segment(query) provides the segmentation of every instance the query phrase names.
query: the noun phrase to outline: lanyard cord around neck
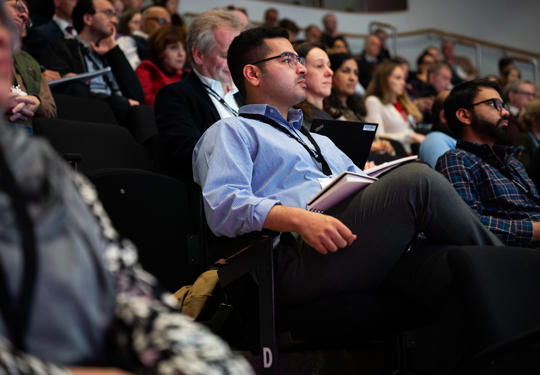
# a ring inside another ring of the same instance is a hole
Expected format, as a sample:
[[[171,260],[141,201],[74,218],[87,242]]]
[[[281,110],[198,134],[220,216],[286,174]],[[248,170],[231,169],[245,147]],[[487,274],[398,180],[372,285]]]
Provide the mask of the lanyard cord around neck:
[[[20,229],[22,241],[23,259],[22,285],[20,289],[18,298],[14,297],[9,290],[7,273],[5,268],[0,261],[0,310],[4,319],[5,326],[14,347],[20,350],[25,350],[25,339],[31,312],[37,274],[37,269],[38,257],[36,245],[36,240],[33,222],[28,213],[25,200],[6,161],[3,151],[0,148],[0,189],[4,190],[9,196],[15,215],[16,223]]]
[[[203,85],[205,88],[208,94],[215,98],[221,104],[235,117],[239,115],[238,111],[233,108],[214,90],[209,86],[203,83]]]
[[[294,139],[304,147],[313,159],[320,163],[322,168],[322,172],[327,176],[332,175],[332,172],[327,162],[324,158],[321,151],[319,146],[309,132],[309,131],[302,126],[300,130],[302,134],[304,134],[312,144],[316,150],[314,151],[299,137],[295,135],[283,126],[282,126],[274,120],[260,114],[242,113],[240,116],[251,119],[258,120],[269,125],[282,132],[286,134],[290,137]]]

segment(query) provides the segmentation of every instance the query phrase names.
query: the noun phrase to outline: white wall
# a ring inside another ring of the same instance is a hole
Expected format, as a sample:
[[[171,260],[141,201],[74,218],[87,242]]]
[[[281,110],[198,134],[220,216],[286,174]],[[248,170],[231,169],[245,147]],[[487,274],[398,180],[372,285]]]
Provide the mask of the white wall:
[[[409,11],[377,13],[354,13],[334,12],[338,18],[338,29],[343,32],[364,34],[368,32],[369,21],[378,21],[393,24],[400,32],[428,28],[436,28],[530,51],[540,53],[540,1],[536,0],[444,0],[408,0]],[[286,17],[294,20],[299,26],[304,27],[311,23],[320,24],[321,17],[328,11],[267,1],[243,0],[181,0],[179,8],[180,13],[192,12],[198,13],[214,7],[221,7],[231,4],[248,9],[250,19],[261,22],[266,8],[273,7],[278,8],[280,18]],[[424,37],[401,38],[398,42],[398,53],[413,63],[422,49],[431,44],[439,45],[440,40]],[[482,74],[496,73],[496,60],[501,56],[502,52],[483,48],[483,58]],[[457,46],[456,53],[470,56],[474,60],[474,49]],[[352,40],[350,45],[354,53],[362,49],[362,41]],[[528,66],[521,66],[524,77],[530,79],[532,75]]]

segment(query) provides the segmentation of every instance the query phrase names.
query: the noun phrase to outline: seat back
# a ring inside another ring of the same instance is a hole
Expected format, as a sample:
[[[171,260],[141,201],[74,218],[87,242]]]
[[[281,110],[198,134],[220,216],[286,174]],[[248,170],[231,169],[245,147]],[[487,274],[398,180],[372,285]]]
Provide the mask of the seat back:
[[[117,120],[110,106],[105,102],[96,98],[86,97],[79,97],[70,95],[53,93],[53,95],[56,103],[58,118],[66,120],[91,122],[102,123],[118,124]]]
[[[162,175],[150,172],[130,169],[110,169],[93,173],[89,177],[96,187],[100,199],[114,226],[122,236],[131,240],[138,248],[141,263],[145,269],[154,275],[169,291],[174,292],[183,285],[191,284],[201,272],[201,266],[193,263],[197,256],[199,243],[197,233],[197,227],[192,220],[188,189],[181,181]]]
[[[107,124],[40,118],[35,118],[33,122],[34,133],[47,139],[56,151],[64,157],[78,155],[82,159],[78,168],[84,173],[105,168],[132,168],[149,170],[151,164],[145,148],[134,140],[129,131],[119,126]]]

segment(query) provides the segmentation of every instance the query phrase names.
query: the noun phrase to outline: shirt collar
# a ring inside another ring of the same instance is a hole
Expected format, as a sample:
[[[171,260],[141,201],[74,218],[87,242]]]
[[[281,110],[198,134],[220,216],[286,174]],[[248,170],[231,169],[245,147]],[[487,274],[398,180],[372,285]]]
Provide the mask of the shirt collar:
[[[500,145],[496,144],[492,147],[486,144],[479,144],[462,140],[458,140],[456,147],[475,154],[482,158],[491,156],[494,152],[498,156],[504,159],[513,152],[515,146],[507,145]]]
[[[54,15],[53,17],[53,21],[57,24],[64,34],[68,33],[67,32],[66,29],[68,26],[72,26],[72,24],[65,20],[58,17],[59,16]]]
[[[520,109],[517,107],[510,105],[509,106],[509,110],[512,115],[517,117],[520,113]]]
[[[273,106],[266,104],[250,104],[243,106],[239,109],[239,113],[245,113],[260,114],[265,116],[277,122],[282,125],[299,130],[301,128],[303,119],[303,115],[301,110],[293,108],[289,109],[287,119],[284,119],[279,110]]]
[[[198,76],[202,83],[209,87],[214,91],[219,94],[220,97],[224,97],[223,88],[222,83],[209,77],[204,76],[198,72],[195,68],[192,68],[193,72]],[[227,95],[233,95],[238,92],[238,89],[233,85],[231,91],[228,92]]]

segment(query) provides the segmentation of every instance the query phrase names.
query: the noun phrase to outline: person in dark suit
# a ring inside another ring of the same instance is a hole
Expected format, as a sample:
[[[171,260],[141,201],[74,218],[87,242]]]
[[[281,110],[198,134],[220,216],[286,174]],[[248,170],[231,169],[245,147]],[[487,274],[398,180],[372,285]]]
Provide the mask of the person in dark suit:
[[[193,69],[184,80],[162,87],[155,98],[155,110],[161,146],[160,165],[163,172],[186,181],[192,181],[192,154],[195,144],[206,129],[221,118],[236,116],[239,106],[243,104],[232,81],[226,60],[227,50],[234,37],[242,31],[243,25],[236,15],[227,10],[215,9],[203,13],[193,21],[188,35],[187,48]],[[210,31],[212,38],[210,44],[206,37]]]
[[[46,49],[42,47],[53,41],[61,39],[65,37],[72,37],[77,34],[72,23],[72,12],[78,0],[54,0],[54,6],[55,12],[52,18],[47,22],[39,26],[30,29],[23,42],[24,49],[37,59],[44,53],[46,53]]]
[[[106,0],[79,0],[73,11],[73,18],[74,26],[78,34],[76,38],[67,38],[58,40],[51,43],[47,46],[48,53],[43,55],[40,62],[44,65],[59,72],[62,76],[66,76],[95,71],[107,67],[111,67],[111,72],[92,79],[88,83],[84,81],[75,81],[59,86],[58,90],[64,93],[79,96],[94,96],[107,102],[112,108],[120,124],[128,125],[129,119],[130,106],[138,105],[144,101],[144,96],[141,85],[120,48],[115,44],[115,35],[116,17],[111,3]]]

